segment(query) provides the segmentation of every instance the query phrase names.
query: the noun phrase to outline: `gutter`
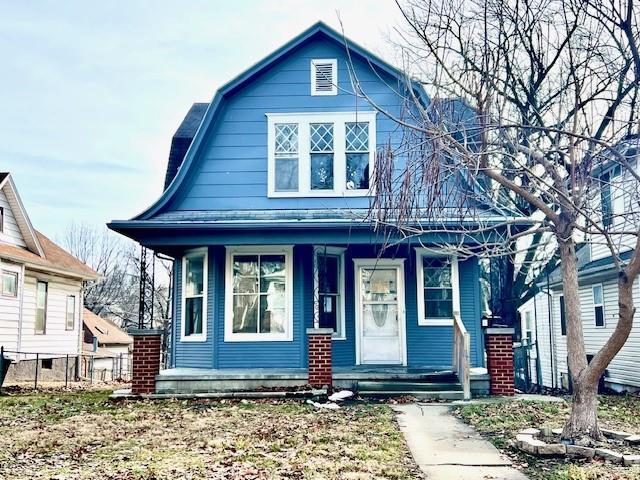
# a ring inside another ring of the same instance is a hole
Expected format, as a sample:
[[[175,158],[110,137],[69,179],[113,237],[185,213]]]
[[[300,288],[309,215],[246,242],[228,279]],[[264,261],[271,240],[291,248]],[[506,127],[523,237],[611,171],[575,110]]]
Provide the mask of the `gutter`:
[[[53,273],[75,279],[84,280],[97,280],[101,277],[98,275],[91,275],[74,272],[68,270],[52,267],[38,263],[32,262],[16,256],[1,254],[0,258],[4,258],[14,262],[19,263],[30,269],[47,273]]]

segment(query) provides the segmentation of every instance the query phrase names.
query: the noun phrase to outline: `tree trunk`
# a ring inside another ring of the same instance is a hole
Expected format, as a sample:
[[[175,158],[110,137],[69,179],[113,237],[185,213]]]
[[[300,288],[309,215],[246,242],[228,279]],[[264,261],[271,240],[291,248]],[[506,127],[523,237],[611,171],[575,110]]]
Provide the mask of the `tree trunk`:
[[[583,443],[589,439],[601,440],[602,436],[598,426],[597,409],[597,391],[598,377],[593,381],[592,375],[588,375],[588,364],[585,350],[580,307],[577,262],[575,252],[575,244],[572,238],[570,228],[560,229],[558,234],[563,283],[563,288],[567,334],[567,348],[569,368],[572,377],[573,393],[571,414],[563,430],[562,439]]]
[[[597,381],[595,384],[587,378],[574,378],[573,383],[573,390],[571,414],[563,430],[562,438],[569,440],[576,444],[583,445],[588,445],[594,440],[599,440],[604,439],[599,429],[597,411],[597,392],[598,386]]]

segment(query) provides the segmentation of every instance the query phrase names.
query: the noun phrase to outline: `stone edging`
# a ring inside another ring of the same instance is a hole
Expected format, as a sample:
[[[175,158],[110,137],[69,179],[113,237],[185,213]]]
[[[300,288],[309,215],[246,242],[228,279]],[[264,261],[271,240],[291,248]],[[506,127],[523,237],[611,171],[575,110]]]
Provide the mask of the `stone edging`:
[[[628,466],[640,464],[640,455],[635,454],[631,455],[627,455],[605,448],[597,448],[575,445],[569,445],[562,443],[547,443],[539,438],[541,435],[546,438],[553,437],[559,438],[563,429],[535,428],[530,428],[521,431],[516,435],[515,442],[518,449],[529,454],[540,456],[556,456],[579,457],[590,459],[597,457],[613,463],[621,464]],[[601,431],[605,436],[613,439],[622,440],[630,444],[640,444],[640,435],[635,435],[624,432],[614,431],[602,429]]]

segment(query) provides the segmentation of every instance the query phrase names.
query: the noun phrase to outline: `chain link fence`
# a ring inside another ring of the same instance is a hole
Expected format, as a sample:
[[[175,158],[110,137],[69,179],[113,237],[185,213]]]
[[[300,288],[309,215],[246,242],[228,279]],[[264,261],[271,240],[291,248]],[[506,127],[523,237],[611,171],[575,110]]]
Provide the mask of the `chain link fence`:
[[[73,384],[122,381],[127,382],[131,380],[132,370],[132,355],[128,352],[85,352],[81,355],[63,354],[47,352],[31,352],[6,350],[0,347],[0,387],[6,387],[15,385],[24,386],[32,386],[35,390],[44,384],[68,388]]]

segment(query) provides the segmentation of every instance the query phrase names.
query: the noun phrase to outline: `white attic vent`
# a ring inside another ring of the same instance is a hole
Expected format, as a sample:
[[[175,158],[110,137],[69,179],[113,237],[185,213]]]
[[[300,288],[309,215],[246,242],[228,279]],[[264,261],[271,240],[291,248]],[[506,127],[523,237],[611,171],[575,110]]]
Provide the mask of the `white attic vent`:
[[[320,95],[337,95],[337,59],[313,59],[311,62],[311,95],[317,96]]]

